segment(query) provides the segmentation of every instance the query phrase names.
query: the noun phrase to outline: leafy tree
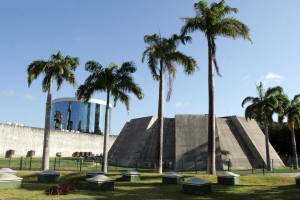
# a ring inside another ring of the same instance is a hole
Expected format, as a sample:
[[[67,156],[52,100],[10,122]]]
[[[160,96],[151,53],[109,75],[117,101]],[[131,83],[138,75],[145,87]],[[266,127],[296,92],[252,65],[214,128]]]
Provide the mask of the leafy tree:
[[[108,155],[108,146],[107,148],[109,133],[109,122],[108,120],[109,106],[112,96],[113,100],[115,106],[118,101],[124,103],[128,111],[130,108],[130,101],[129,94],[132,93],[139,99],[142,99],[143,96],[141,88],[134,82],[133,75],[136,71],[136,68],[133,62],[124,62],[120,67],[115,64],[111,64],[105,68],[99,63],[95,61],[88,61],[85,66],[85,68],[90,74],[85,81],[84,84],[79,87],[76,94],[79,99],[86,101],[88,101],[95,92],[106,92],[106,101],[105,120],[104,137],[102,169],[103,173],[107,173],[108,169],[107,157]]]
[[[158,167],[158,172],[162,175],[163,153],[163,135],[164,123],[163,111],[164,103],[163,105],[164,87],[164,80],[163,75],[167,72],[169,80],[168,85],[167,101],[169,101],[172,93],[172,88],[173,82],[175,78],[176,72],[176,64],[182,65],[185,73],[189,75],[193,73],[197,67],[196,66],[196,61],[192,57],[188,56],[177,50],[178,46],[181,42],[188,42],[190,39],[190,37],[180,37],[174,34],[169,38],[164,38],[157,34],[147,35],[144,38],[144,42],[148,45],[143,53],[142,60],[143,64],[146,58],[147,62],[154,80],[159,81],[159,89],[158,112],[158,116],[159,124],[158,122],[159,140]]]
[[[289,129],[291,133],[292,145],[293,154],[294,168],[297,169],[299,168],[298,160],[297,149],[295,133],[295,129],[299,129],[300,127],[300,94],[297,95],[296,94],[292,100],[288,100],[288,98],[285,99],[284,110],[283,114],[280,116],[284,117],[284,115],[287,119],[287,124]],[[279,120],[282,122],[283,121],[283,117]]]
[[[47,92],[47,97],[45,118],[44,137],[43,149],[42,168],[44,170],[49,170],[49,147],[50,125],[51,103],[52,98],[51,95],[51,89],[53,85],[53,81],[55,81],[57,86],[57,90],[59,90],[64,80],[74,86],[76,83],[74,72],[76,68],[79,64],[79,60],[77,57],[63,56],[60,51],[58,53],[51,56],[49,60],[38,60],[34,61],[29,65],[27,70],[28,78],[28,84],[30,88],[33,80],[37,79],[39,75],[44,75],[44,78],[42,82],[42,86],[43,92]]]
[[[251,41],[249,34],[249,28],[239,20],[233,17],[228,15],[239,12],[237,8],[233,8],[225,4],[225,0],[222,0],[218,3],[214,2],[209,5],[205,0],[201,0],[193,5],[197,16],[189,18],[190,17],[183,18],[185,21],[185,25],[181,28],[182,35],[185,35],[190,32],[194,32],[198,31],[203,32],[207,40],[208,48],[208,78],[209,100],[208,128],[208,161],[207,172],[211,174],[216,174],[215,157],[215,98],[214,93],[215,89],[214,80],[214,69],[220,75],[216,57],[216,45],[215,41],[218,36],[221,36],[235,39],[239,37]]]
[[[283,108],[283,103],[284,103],[283,99],[284,95],[283,90],[280,86],[269,88],[265,91],[265,90],[261,81],[260,84],[256,87],[258,95],[257,97],[253,97],[249,96],[244,99],[242,103],[243,108],[247,103],[251,103],[245,108],[245,115],[246,119],[254,119],[262,125],[265,136],[266,153],[267,169],[271,169],[270,155],[269,148],[269,126],[273,120],[272,118],[274,113],[278,113],[281,115]]]

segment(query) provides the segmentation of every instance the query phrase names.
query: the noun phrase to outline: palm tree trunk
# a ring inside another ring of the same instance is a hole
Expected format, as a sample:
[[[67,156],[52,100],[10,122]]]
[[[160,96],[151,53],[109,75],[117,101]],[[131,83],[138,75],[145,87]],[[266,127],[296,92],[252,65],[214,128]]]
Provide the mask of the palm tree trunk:
[[[271,160],[270,156],[269,143],[269,132],[268,125],[268,121],[265,117],[264,122],[264,129],[265,139],[266,155],[267,169],[270,170],[271,170]]]
[[[159,143],[158,168],[158,173],[161,174],[162,174],[163,158],[163,131],[164,127],[163,108],[163,87],[163,64],[161,60],[160,63],[160,72],[159,89],[159,93],[158,110],[158,116],[159,124],[158,122],[159,138]]]
[[[48,170],[49,168],[49,154],[50,150],[49,149],[50,131],[50,124],[51,106],[51,101],[52,97],[51,92],[51,82],[50,85],[48,89],[47,99],[46,103],[45,120],[44,134],[43,149],[42,166],[42,170]]]
[[[109,139],[109,135],[108,131],[109,127],[109,115],[108,117],[109,110],[110,96],[110,92],[108,89],[107,94],[106,104],[105,117],[104,137],[103,150],[103,154],[102,167],[102,171],[105,173],[109,172],[108,171],[108,151],[107,146]]]
[[[294,162],[294,168],[297,169],[299,168],[298,159],[297,150],[296,141],[294,129],[293,127],[291,131],[292,143],[293,152]]]
[[[208,83],[209,99],[209,103],[208,124],[208,156],[207,169],[207,173],[212,174],[216,174],[216,170],[215,159],[216,161],[215,154],[215,107],[214,86],[214,78],[212,54],[212,39],[209,35],[207,36],[208,42]]]

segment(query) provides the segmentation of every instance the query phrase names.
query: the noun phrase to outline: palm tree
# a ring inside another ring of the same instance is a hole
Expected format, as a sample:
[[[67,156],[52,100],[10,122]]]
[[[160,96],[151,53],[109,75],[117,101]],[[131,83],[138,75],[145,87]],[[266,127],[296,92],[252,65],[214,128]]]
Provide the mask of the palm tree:
[[[162,174],[163,156],[163,128],[164,130],[163,119],[164,121],[163,114],[164,106],[163,101],[164,85],[164,81],[163,74],[168,73],[169,80],[168,85],[167,101],[169,101],[172,93],[172,84],[176,74],[176,64],[179,64],[183,66],[185,72],[189,75],[193,73],[197,67],[196,62],[192,57],[188,56],[177,50],[177,48],[180,42],[188,42],[190,39],[190,37],[180,37],[175,34],[168,38],[164,38],[157,34],[147,35],[144,38],[144,42],[148,45],[143,53],[142,58],[143,64],[147,57],[147,63],[150,69],[152,75],[155,80],[159,81],[159,88],[158,111],[158,118],[159,122],[158,125],[159,141],[158,164],[158,173]]]
[[[296,142],[295,133],[295,129],[299,129],[300,127],[300,94],[297,95],[296,94],[292,100],[290,100],[287,98],[284,99],[286,100],[285,102],[284,111],[282,117],[286,116],[287,117],[287,121],[288,127],[291,132],[292,144],[293,156],[294,164],[294,168],[297,169],[299,168],[298,159]],[[281,123],[283,120],[283,118],[281,118]]]
[[[44,75],[44,78],[42,82],[42,86],[43,92],[47,92],[47,97],[45,118],[44,137],[43,149],[42,168],[44,170],[49,170],[49,148],[50,126],[51,102],[52,97],[51,96],[51,89],[53,85],[53,81],[55,81],[57,86],[57,90],[59,90],[64,80],[74,86],[76,83],[74,72],[76,68],[79,64],[79,59],[76,57],[67,56],[63,56],[60,50],[58,53],[51,56],[49,60],[38,60],[34,61],[29,65],[27,70],[28,76],[28,84],[30,88],[33,80],[37,79],[40,74]]]
[[[210,6],[205,0],[200,0],[199,2],[194,4],[194,9],[196,13],[196,16],[191,18],[187,17],[183,18],[185,25],[183,26],[181,31],[182,35],[186,35],[187,33],[192,32],[198,31],[203,32],[207,40],[208,46],[208,80],[209,102],[208,125],[208,155],[207,172],[211,174],[216,174],[215,159],[215,99],[214,92],[215,88],[214,83],[214,70],[216,70],[217,74],[220,75],[216,57],[216,45],[215,41],[218,36],[222,36],[235,39],[236,38],[241,37],[250,41],[251,41],[249,34],[249,28],[239,20],[233,17],[227,17],[232,13],[237,13],[238,9],[226,5],[224,0],[222,0],[218,3],[213,2]]]
[[[103,173],[107,173],[108,169],[107,159],[108,153],[108,148],[107,148],[109,132],[109,122],[108,116],[109,110],[110,98],[113,97],[114,105],[119,101],[125,104],[128,111],[130,107],[129,104],[129,93],[133,93],[138,99],[142,99],[143,96],[141,88],[135,83],[132,76],[136,69],[134,63],[130,62],[126,62],[121,65],[121,67],[115,64],[111,64],[105,68],[99,63],[95,61],[88,61],[85,66],[86,70],[91,73],[85,81],[84,84],[79,87],[76,94],[78,98],[83,100],[88,101],[95,92],[106,92],[106,105],[105,116],[104,139],[102,169]]]
[[[250,103],[245,110],[245,115],[246,119],[254,119],[263,127],[263,131],[265,135],[266,155],[267,169],[271,169],[271,162],[269,147],[269,132],[268,128],[270,124],[273,120],[272,118],[274,113],[282,113],[283,107],[283,101],[282,97],[284,97],[283,89],[280,86],[269,88],[265,91],[265,90],[263,85],[261,81],[257,87],[258,97],[253,97],[249,96],[245,98],[242,102],[242,107],[244,107],[246,103]]]

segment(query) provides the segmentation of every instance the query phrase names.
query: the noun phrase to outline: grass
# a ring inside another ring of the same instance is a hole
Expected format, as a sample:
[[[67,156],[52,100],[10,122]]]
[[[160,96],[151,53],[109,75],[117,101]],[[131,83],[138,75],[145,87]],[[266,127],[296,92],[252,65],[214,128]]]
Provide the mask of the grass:
[[[87,198],[91,198],[100,200],[104,199],[119,200],[137,200],[141,199],[150,200],[180,200],[184,199],[199,200],[208,200],[215,199],[226,200],[251,199],[260,200],[299,199],[300,193],[300,189],[295,188],[295,180],[291,177],[274,177],[252,176],[241,176],[241,184],[238,186],[221,186],[216,184],[216,177],[204,174],[186,173],[185,176],[196,176],[213,182],[213,191],[210,195],[200,196],[186,195],[181,192],[181,186],[162,185],[160,176],[158,174],[146,172],[142,173],[142,179],[139,183],[117,182],[115,191],[111,192],[80,190],[73,191],[72,193],[65,196],[48,196],[43,192],[54,184],[43,184],[37,183],[36,172],[28,171],[21,171],[16,175],[24,177],[22,188],[20,189],[0,190],[0,200],[19,200],[58,199]],[[59,182],[63,182],[67,180],[74,180],[83,181],[85,174],[81,173],[68,172],[64,171]],[[120,177],[121,173],[118,171],[112,171],[109,176],[116,178]]]

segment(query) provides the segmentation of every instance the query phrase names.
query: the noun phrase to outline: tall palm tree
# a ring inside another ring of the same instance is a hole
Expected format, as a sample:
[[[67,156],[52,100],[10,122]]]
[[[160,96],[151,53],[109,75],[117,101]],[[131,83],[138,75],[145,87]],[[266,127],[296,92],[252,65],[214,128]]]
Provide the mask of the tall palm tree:
[[[113,98],[114,105],[119,101],[125,104],[128,111],[130,107],[129,104],[129,93],[133,93],[138,99],[142,99],[143,96],[141,88],[135,83],[132,75],[136,72],[136,68],[133,62],[126,62],[121,65],[121,67],[115,64],[111,64],[105,68],[99,63],[95,61],[88,61],[85,66],[86,70],[91,73],[85,81],[84,84],[79,87],[76,94],[78,98],[83,100],[88,101],[95,92],[106,92],[106,105],[105,116],[104,139],[102,169],[103,173],[107,173],[108,169],[107,157],[108,155],[108,150],[109,124],[108,118],[110,99]]]
[[[207,172],[211,174],[216,174],[215,157],[215,99],[214,92],[215,88],[214,81],[214,70],[216,70],[217,74],[220,75],[216,57],[216,45],[215,41],[218,36],[221,36],[235,39],[239,37],[251,41],[249,34],[249,28],[239,20],[233,17],[228,15],[239,12],[237,8],[233,8],[225,4],[225,0],[222,0],[218,3],[213,3],[209,5],[205,0],[200,0],[199,2],[194,4],[194,9],[196,13],[196,17],[187,17],[183,18],[185,25],[183,26],[181,31],[182,35],[186,35],[187,33],[194,32],[198,31],[203,32],[207,40],[208,46],[208,81],[209,101],[208,124],[208,155]]]
[[[168,86],[167,101],[169,101],[172,93],[172,84],[176,74],[176,64],[179,64],[183,66],[185,72],[189,75],[193,73],[197,67],[196,62],[192,57],[188,56],[177,50],[177,48],[180,42],[188,42],[190,39],[190,37],[180,37],[175,34],[168,38],[164,38],[157,34],[147,35],[144,38],[144,42],[148,45],[143,53],[142,58],[143,64],[147,57],[147,62],[154,80],[159,81],[159,88],[158,111],[158,116],[159,124],[158,122],[159,141],[158,164],[158,173],[162,174],[163,156],[163,131],[164,127],[163,120],[164,120],[163,115],[164,106],[163,102],[164,90],[164,80],[163,75],[167,72],[169,79]]]
[[[271,169],[271,162],[269,147],[269,132],[268,128],[270,124],[273,120],[272,118],[274,113],[277,113],[281,114],[283,109],[283,103],[282,98],[284,95],[283,90],[280,86],[269,88],[265,91],[265,90],[263,85],[261,81],[256,87],[258,95],[257,97],[253,97],[249,96],[245,98],[242,102],[242,107],[244,107],[246,103],[250,103],[245,110],[245,115],[246,119],[255,119],[263,127],[263,131],[265,135],[266,155],[267,169]]]
[[[74,86],[76,83],[74,72],[79,64],[79,59],[76,57],[67,56],[63,56],[60,50],[58,53],[51,56],[49,60],[38,60],[34,61],[29,65],[27,70],[28,76],[28,84],[30,88],[33,80],[37,79],[39,75],[44,75],[44,78],[42,82],[42,86],[43,92],[47,92],[47,97],[45,118],[44,137],[43,149],[42,168],[44,170],[49,170],[49,148],[50,126],[51,102],[52,99],[51,94],[51,89],[53,85],[53,81],[55,81],[57,86],[57,90],[59,90],[64,80]]]
[[[285,102],[284,111],[282,117],[287,117],[287,121],[288,127],[291,132],[292,146],[293,154],[294,168],[297,169],[299,168],[299,164],[297,152],[297,148],[295,134],[295,129],[299,129],[300,127],[300,94],[297,95],[296,94],[292,100],[289,100],[287,97]],[[281,123],[283,120],[283,118],[281,118]]]

